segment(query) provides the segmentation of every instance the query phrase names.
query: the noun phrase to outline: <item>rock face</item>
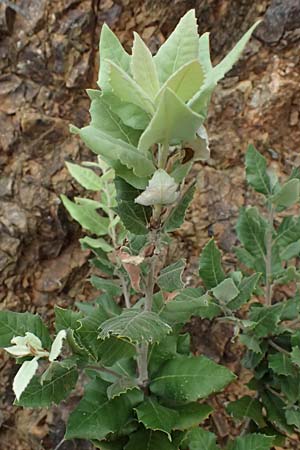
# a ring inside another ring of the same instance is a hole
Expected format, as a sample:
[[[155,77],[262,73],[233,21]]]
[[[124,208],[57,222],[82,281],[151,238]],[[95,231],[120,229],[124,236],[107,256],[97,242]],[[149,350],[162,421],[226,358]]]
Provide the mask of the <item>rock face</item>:
[[[71,197],[81,192],[79,186],[69,178],[63,161],[91,159],[93,155],[67,130],[70,123],[81,126],[88,121],[89,102],[85,93],[87,87],[96,87],[98,64],[98,40],[101,27],[105,20],[116,33],[126,47],[132,40],[132,31],[137,30],[154,52],[168,35],[182,14],[192,7],[196,7],[200,32],[210,31],[213,59],[216,63],[232,46],[257,18],[264,18],[239,62],[219,87],[214,96],[208,123],[213,158],[202,169],[198,192],[187,223],[179,237],[179,245],[184,253],[196,259],[202,245],[213,232],[217,236],[223,249],[228,252],[235,241],[233,227],[239,206],[245,203],[243,172],[243,156],[248,143],[253,142],[284,174],[294,165],[300,165],[299,145],[300,139],[300,57],[299,52],[300,30],[300,0],[178,0],[171,2],[167,0],[22,0],[14,2],[0,0],[0,287],[0,300],[6,309],[39,311],[44,317],[51,316],[52,304],[71,305],[75,298],[87,299],[93,294],[88,284],[82,282],[87,272],[87,255],[81,252],[77,243],[80,231],[61,206],[59,195],[63,193]],[[28,448],[17,446],[10,442],[2,448]],[[7,421],[9,409],[2,418]]]

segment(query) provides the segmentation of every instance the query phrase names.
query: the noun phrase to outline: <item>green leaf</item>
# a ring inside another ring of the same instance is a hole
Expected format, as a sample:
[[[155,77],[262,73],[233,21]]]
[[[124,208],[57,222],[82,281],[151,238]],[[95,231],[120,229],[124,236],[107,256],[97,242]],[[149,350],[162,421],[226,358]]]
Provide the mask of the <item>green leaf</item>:
[[[134,32],[134,39],[132,51],[131,69],[133,77],[136,82],[144,91],[148,96],[153,101],[159,89],[159,83],[157,71],[150,51],[138,34]]]
[[[167,434],[171,441],[171,431],[174,427],[175,423],[179,420],[179,416],[178,412],[172,409],[160,405],[156,399],[152,397],[149,397],[135,409],[137,415],[138,421],[144,425],[146,429],[150,429],[156,431],[161,431]]]
[[[106,97],[101,91],[97,90],[88,89],[87,92],[91,100],[91,104],[89,112],[91,116],[91,120],[90,125],[111,136],[116,139],[120,139],[132,145],[136,146],[140,136],[141,132],[126,126],[118,115],[114,113],[107,102]],[[100,178],[104,181],[103,176]]]
[[[107,61],[108,57],[112,61],[120,66],[124,70],[128,72],[130,67],[130,56],[127,54],[116,36],[105,23],[102,27],[101,32],[99,48],[100,54],[100,68],[99,75],[98,84],[102,90],[110,90],[109,77],[109,64]]]
[[[124,310],[118,317],[107,320],[101,324],[101,331],[99,337],[102,339],[113,335],[119,338],[124,338],[133,343],[152,342],[158,342],[166,335],[172,331],[171,327],[160,319],[156,313],[147,311],[132,310]]]
[[[0,311],[0,347],[9,347],[13,338],[17,336],[25,336],[25,332],[30,332],[35,335],[40,339],[42,343],[44,348],[49,348],[51,344],[51,340],[48,329],[46,328],[41,319],[38,315],[34,315],[28,312],[24,313],[19,313],[8,311]]]
[[[246,175],[247,181],[256,191],[261,193],[267,196],[272,194],[272,190],[271,183],[269,176],[267,172],[267,163],[265,158],[257,151],[253,145],[249,145],[246,155],[245,163],[246,165]]]
[[[175,298],[165,304],[161,310],[160,315],[161,319],[173,326],[177,324],[184,324],[193,316],[212,319],[211,318],[221,313],[220,307],[213,302],[211,297],[207,294],[203,295],[201,290],[193,288],[185,288]]]
[[[226,304],[228,303],[237,297],[240,292],[231,278],[226,278],[214,288],[212,290],[213,295],[221,302]]]
[[[244,246],[247,251],[258,260],[264,260],[266,251],[265,246],[265,237],[266,233],[267,225],[266,221],[261,217],[257,208],[255,207],[250,207],[246,208],[241,208],[240,213],[236,228],[237,234],[239,239]]]
[[[134,389],[139,389],[137,382],[137,380],[131,378],[125,377],[121,377],[123,378],[119,378],[112,384],[107,388],[107,395],[109,399],[112,399]]]
[[[300,411],[299,407],[291,407],[285,411],[285,415],[288,425],[292,425],[296,426],[296,428],[300,429]]]
[[[246,346],[249,350],[252,350],[252,352],[259,353],[261,353],[262,352],[259,339],[258,340],[255,336],[251,336],[247,334],[243,334],[239,336],[239,338],[240,342]]]
[[[193,183],[183,195],[177,205],[173,208],[164,225],[164,230],[167,232],[171,232],[177,229],[181,226],[184,221],[186,211],[193,198],[197,184]]]
[[[184,102],[190,99],[201,87],[204,81],[204,73],[201,65],[198,60],[194,60],[185,64],[181,67],[167,79],[157,94],[155,101],[157,104],[160,98],[160,97],[166,88],[170,89]]]
[[[139,177],[148,177],[154,172],[155,168],[151,160],[147,157],[135,147],[109,135],[92,126],[87,126],[77,131],[78,133],[87,146],[95,153],[101,155],[106,160],[111,161],[115,161],[133,170],[134,174]],[[113,166],[113,167],[118,173],[118,167]]]
[[[188,445],[190,450],[219,450],[219,448],[216,444],[216,436],[212,433],[201,428],[195,428],[188,433],[184,442],[184,444]]]
[[[225,275],[221,263],[221,253],[217,247],[214,240],[212,238],[206,245],[202,251],[200,258],[199,265],[199,274],[202,279],[204,284],[207,289],[212,289],[220,283],[225,279]]]
[[[107,253],[112,251],[115,249],[103,239],[101,238],[97,238],[97,239],[86,236],[78,241],[81,243],[83,249],[100,249]]]
[[[292,375],[295,373],[293,365],[290,356],[284,353],[279,353],[271,354],[268,357],[269,362],[269,366],[275,373],[279,375],[283,375],[287,376]]]
[[[273,244],[278,246],[284,249],[289,245],[300,239],[300,218],[293,216],[284,217],[278,229],[278,232]]]
[[[260,272],[253,274],[248,277],[244,277],[240,283],[239,282],[238,288],[240,292],[236,298],[227,303],[227,307],[234,311],[238,309],[243,305],[249,301],[253,292],[254,291],[261,276]]]
[[[41,383],[41,379],[35,376],[29,384],[21,396],[20,400],[16,403],[20,406],[32,408],[38,408],[49,407],[53,403],[57,404],[69,396],[70,392],[75,388],[78,376],[78,372],[76,367],[72,361],[66,360],[60,363],[58,362],[52,362],[51,378]]]
[[[231,402],[226,406],[226,410],[236,419],[241,420],[246,417],[252,420],[256,423],[258,427],[263,428],[266,424],[263,416],[262,409],[262,404],[255,398],[248,396],[244,396],[239,399],[235,401]]]
[[[183,65],[198,58],[199,41],[198,40],[197,24],[195,14],[195,10],[191,10],[183,16],[175,29],[163,45],[159,49],[154,59],[158,71],[160,82],[163,83],[175,72]]]
[[[112,365],[121,359],[125,358],[129,358],[135,355],[135,348],[133,345],[126,341],[112,337],[103,341],[98,339],[99,333],[99,328],[102,322],[104,322],[107,318],[107,314],[97,309],[89,316],[80,320],[80,326],[76,331],[75,337],[78,342],[87,352],[93,359],[107,366],[111,366]]]
[[[291,357],[292,363],[299,367],[300,369],[300,348],[298,347],[294,347],[292,348]]]
[[[125,182],[122,178],[116,177],[115,183],[117,194],[117,199],[118,205],[116,210],[120,217],[123,223],[127,230],[137,235],[143,235],[148,234],[148,221],[150,217],[151,213],[151,208],[143,206],[138,204],[134,201],[140,193],[140,192],[129,184]]]
[[[171,90],[167,87],[162,95],[157,109],[148,126],[141,136],[138,147],[144,154],[153,144],[159,143],[164,144],[169,144],[188,141],[195,138],[197,129],[198,129],[203,121],[202,117],[195,113]]]
[[[110,433],[118,432],[128,421],[130,417],[133,405],[130,397],[130,393],[124,394],[111,400],[108,399],[106,393],[108,385],[109,384],[98,378],[96,378],[86,386],[85,393],[79,404],[69,417],[65,438],[68,439],[78,438],[85,439],[96,439],[100,440],[104,438]]]
[[[101,291],[106,292],[111,296],[114,297],[118,297],[122,294],[122,290],[119,284],[113,280],[101,278],[94,275],[92,275],[90,279],[92,286]]]
[[[129,439],[129,443],[124,447],[124,450],[139,450],[143,449],[152,450],[177,450],[170,442],[166,434],[162,432],[143,429],[139,429],[138,431],[130,435]]]
[[[257,338],[265,337],[274,332],[280,320],[281,310],[284,307],[280,304],[276,304],[271,307],[262,307],[256,304],[250,309],[249,316],[249,320],[256,323],[252,330]]]
[[[180,259],[180,260],[162,269],[157,280],[157,283],[161,289],[167,292],[173,292],[182,288],[184,284],[182,280],[182,276],[185,266],[185,259]]]
[[[80,325],[78,321],[83,318],[83,314],[80,312],[76,312],[69,309],[64,309],[58,306],[55,306],[55,326],[56,332],[58,332],[62,330],[73,329],[73,330],[77,329]]]
[[[204,398],[212,393],[220,390],[234,380],[235,376],[226,368],[215,363],[211,360],[203,356],[195,357],[180,356],[165,363],[153,379],[150,385],[150,390],[155,394],[164,398],[171,399],[177,401],[195,401],[200,398]]]
[[[93,207],[84,206],[76,204],[69,200],[65,195],[61,195],[62,202],[72,217],[74,219],[85,229],[99,236],[107,234],[108,230],[109,223],[109,219],[105,217],[101,217],[95,210]]]
[[[121,100],[124,102],[131,103],[137,106],[152,116],[154,113],[154,106],[149,97],[141,87],[123,70],[111,61],[108,61],[110,65],[110,75],[109,82],[114,94]]]
[[[86,189],[94,191],[98,191],[102,188],[102,184],[101,179],[92,169],[84,168],[79,165],[68,162],[66,162],[66,165],[69,171],[73,178],[75,178],[78,183]]]
[[[196,426],[206,419],[212,412],[213,408],[207,404],[193,403],[189,403],[184,405],[178,406],[174,408],[179,414],[179,415],[173,428],[177,430],[185,430]]]
[[[300,195],[300,180],[295,178],[293,178],[285,183],[276,194],[272,196],[272,201],[278,208],[283,209],[287,208],[293,205],[297,202],[299,201]]]
[[[300,252],[300,238],[299,240],[290,244],[281,251],[280,256],[281,260],[288,260],[293,258],[299,256]]]
[[[290,434],[293,430],[291,426],[287,424],[284,412],[285,408],[285,403],[278,397],[269,392],[264,391],[261,395],[261,397],[267,413],[267,419],[272,423],[273,423],[275,428],[287,433]]]
[[[254,434],[250,434],[243,436],[237,437],[232,448],[232,450],[270,450],[273,445],[274,436],[268,436],[260,434],[258,434],[252,433]]]
[[[99,441],[93,440],[92,442],[95,447],[100,449],[101,450],[123,450],[124,448],[124,446],[127,440],[123,438],[120,439],[111,441]]]

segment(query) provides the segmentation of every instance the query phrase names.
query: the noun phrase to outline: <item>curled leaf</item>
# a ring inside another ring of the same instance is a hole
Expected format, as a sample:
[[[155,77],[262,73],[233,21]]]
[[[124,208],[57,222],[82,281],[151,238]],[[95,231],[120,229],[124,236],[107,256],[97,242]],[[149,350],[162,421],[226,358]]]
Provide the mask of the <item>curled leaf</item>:
[[[177,199],[179,195],[177,191],[178,185],[172,177],[166,172],[162,169],[158,169],[154,174],[150,181],[146,190],[135,199],[135,202],[145,206],[156,205],[168,205],[174,203]]]
[[[28,385],[35,374],[38,368],[38,358],[34,358],[30,361],[25,361],[22,365],[15,377],[14,379],[13,386],[13,390],[16,396],[17,400],[19,400],[22,394]]]
[[[64,339],[66,339],[67,335],[66,330],[60,330],[52,344],[49,356],[49,361],[53,362],[54,361],[57,359],[61,352],[63,344]]]

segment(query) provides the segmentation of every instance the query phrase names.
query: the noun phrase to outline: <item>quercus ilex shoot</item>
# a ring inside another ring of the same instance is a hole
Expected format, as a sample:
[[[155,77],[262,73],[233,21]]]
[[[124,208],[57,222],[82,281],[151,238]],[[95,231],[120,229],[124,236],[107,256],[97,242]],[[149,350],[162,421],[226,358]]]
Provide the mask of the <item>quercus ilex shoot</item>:
[[[90,250],[92,267],[90,281],[99,294],[91,303],[76,303],[76,310],[55,307],[55,341],[37,314],[0,312],[0,345],[15,355],[26,375],[26,381],[15,389],[18,405],[28,407],[45,407],[66,399],[76,387],[79,373],[84,373],[85,388],[82,398],[70,415],[66,427],[65,439],[86,439],[102,450],[187,450],[218,449],[215,435],[199,426],[214,410],[206,399],[212,394],[220,391],[236,378],[230,370],[203,355],[196,356],[191,353],[189,334],[184,331],[184,326],[192,316],[210,319],[217,317],[233,321],[240,331],[255,322],[255,317],[244,322],[235,316],[235,311],[250,300],[259,283],[260,275],[239,271],[226,275],[221,264],[221,254],[212,240],[208,243],[200,257],[198,287],[187,287],[184,281],[185,259],[166,262],[166,252],[172,241],[172,232],[181,227],[196,188],[189,175],[195,162],[208,159],[210,154],[205,122],[211,96],[217,84],[233,66],[245,47],[258,23],[252,26],[222,61],[216,65],[211,64],[208,32],[199,37],[195,13],[192,9],[182,18],[176,28],[154,56],[135,32],[132,53],[128,54],[108,26],[103,24],[100,40],[100,65],[97,89],[87,90],[90,101],[90,124],[80,129],[71,125],[71,129],[97,156],[97,162],[66,163],[71,175],[90,195],[69,199],[67,195],[61,195],[62,202],[72,217],[88,234],[80,240],[83,249]],[[242,435],[226,447],[232,450],[269,450],[274,442],[275,435],[265,419],[249,434]],[[266,279],[272,284],[270,272]]]

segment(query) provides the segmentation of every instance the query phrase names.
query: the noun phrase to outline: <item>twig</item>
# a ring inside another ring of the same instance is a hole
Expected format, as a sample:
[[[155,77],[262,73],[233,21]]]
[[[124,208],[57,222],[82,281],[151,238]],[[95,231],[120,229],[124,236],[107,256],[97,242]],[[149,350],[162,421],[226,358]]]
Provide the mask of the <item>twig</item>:
[[[54,450],[58,450],[63,444],[65,442],[65,438],[63,438],[54,449]]]
[[[270,339],[268,341],[270,346],[277,350],[278,351],[285,354],[289,355],[289,352],[280,346]]]
[[[114,376],[118,378],[120,378],[123,376],[118,373],[110,369],[106,368],[102,366],[92,365],[88,365],[84,368],[94,370],[107,373]]]
[[[118,273],[119,278],[121,282],[123,294],[125,302],[126,308],[131,308],[130,296],[128,291],[128,287],[126,281],[124,277],[121,273]]]

